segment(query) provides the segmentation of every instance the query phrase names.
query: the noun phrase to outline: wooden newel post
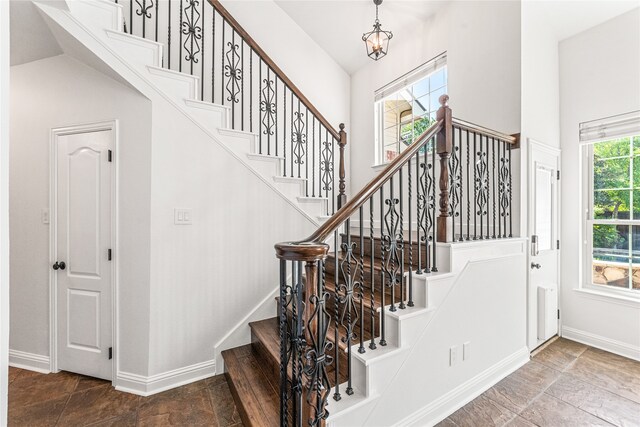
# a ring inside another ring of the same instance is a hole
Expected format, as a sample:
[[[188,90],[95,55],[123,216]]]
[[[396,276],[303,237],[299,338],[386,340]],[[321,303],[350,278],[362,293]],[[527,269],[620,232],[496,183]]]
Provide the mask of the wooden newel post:
[[[448,105],[449,96],[447,94],[440,96],[439,101],[441,106],[437,112],[437,121],[443,120],[443,126],[436,138],[436,152],[440,159],[440,169],[439,186],[440,190],[439,197],[439,208],[440,212],[437,221],[437,242],[449,242],[453,241],[453,219],[449,214],[449,170],[448,165],[452,150],[453,139],[452,116],[452,112]]]
[[[339,130],[340,140],[338,141],[339,149],[339,191],[337,203],[338,203],[338,209],[342,207],[346,203],[347,199],[345,191],[346,190],[345,175],[345,159],[344,150],[347,143],[347,135],[344,129],[345,127],[344,122],[339,125],[340,132]]]

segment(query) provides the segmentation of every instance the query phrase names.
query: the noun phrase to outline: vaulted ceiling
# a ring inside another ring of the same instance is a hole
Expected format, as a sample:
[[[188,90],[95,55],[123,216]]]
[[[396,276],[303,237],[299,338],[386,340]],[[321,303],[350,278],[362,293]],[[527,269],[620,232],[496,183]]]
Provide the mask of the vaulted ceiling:
[[[347,72],[350,74],[372,61],[366,55],[364,42],[360,39],[364,32],[371,31],[375,16],[375,7],[372,0],[345,0],[341,1],[327,0],[274,0],[282,9]],[[405,40],[447,1],[403,0],[384,0],[379,9],[379,18],[383,29],[393,31],[393,37],[390,43],[390,50],[399,40]]]

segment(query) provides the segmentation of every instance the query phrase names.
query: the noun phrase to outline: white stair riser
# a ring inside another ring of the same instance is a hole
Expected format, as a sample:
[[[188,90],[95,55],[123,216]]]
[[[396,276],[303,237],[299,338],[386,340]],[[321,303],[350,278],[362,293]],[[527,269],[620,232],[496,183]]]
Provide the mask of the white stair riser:
[[[85,1],[75,0],[66,2],[72,14],[84,25],[88,27],[107,29],[118,31],[122,31],[123,25],[122,10],[122,6],[107,0],[97,0]]]
[[[251,166],[263,176],[270,179],[274,176],[278,176],[281,172],[281,161],[275,158],[269,159],[263,158],[259,159],[255,157],[247,156],[248,159]]]
[[[276,179],[275,184],[287,197],[294,199],[304,194],[304,187],[301,182],[287,181],[277,181]]]
[[[217,132],[221,137],[222,141],[235,152],[243,155],[250,154],[255,154],[256,135],[240,132],[228,129],[222,129],[218,128]],[[265,175],[265,177],[271,179],[272,175]]]
[[[135,66],[139,69],[143,69],[148,66],[162,67],[162,50],[161,45],[147,43],[137,38],[132,37],[128,37],[122,33],[111,32],[109,30],[107,33],[109,44],[116,52],[131,64]]]
[[[305,212],[314,217],[322,215],[326,215],[327,209],[327,201],[324,199],[315,199],[311,198],[305,199],[300,199],[299,197],[298,202],[299,204]]]
[[[216,134],[221,127],[226,127],[227,123],[226,113],[221,109],[217,111],[194,107],[187,104],[187,109],[190,115],[205,127],[210,133]]]
[[[196,99],[198,87],[197,78],[192,78],[186,75],[172,72],[162,69],[150,67],[147,68],[149,78],[156,86],[164,92],[172,97],[176,100],[189,99]]]

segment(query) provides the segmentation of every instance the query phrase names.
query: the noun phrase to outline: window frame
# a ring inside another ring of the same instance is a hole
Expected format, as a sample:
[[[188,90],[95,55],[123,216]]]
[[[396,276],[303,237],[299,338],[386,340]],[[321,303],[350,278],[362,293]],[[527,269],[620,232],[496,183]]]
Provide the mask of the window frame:
[[[398,153],[400,153],[402,140],[401,135],[401,130],[403,123],[401,116],[404,111],[398,111],[398,116],[396,122],[396,140],[393,142],[386,143],[385,138],[385,133],[391,126],[387,127],[385,121],[385,109],[384,100],[392,96],[397,96],[401,91],[409,89],[413,86],[439,72],[444,69],[444,85],[434,89],[430,87],[421,97],[428,96],[444,88],[444,92],[447,93],[448,83],[448,72],[446,60],[446,52],[423,64],[406,74],[375,91],[374,98],[374,142],[375,146],[374,163],[371,168],[379,168],[387,165],[391,161],[386,158],[386,147],[395,145]],[[409,111],[412,112],[414,107],[413,103],[414,99],[411,93],[412,98]],[[429,117],[432,111],[428,110],[421,117]],[[412,114],[410,123],[414,124],[417,117]],[[410,121],[407,119],[404,125]]]
[[[630,161],[629,169],[630,215],[633,218],[633,206],[634,192],[637,191],[640,198],[640,185],[634,189],[633,176],[633,166],[634,162],[633,143],[635,137],[640,138],[640,134],[633,133],[631,134],[611,136],[581,144],[581,158],[584,164],[582,176],[583,209],[584,215],[582,223],[582,229],[584,252],[583,250],[580,286],[581,289],[640,301],[640,289],[632,289],[633,272],[632,268],[633,262],[633,226],[640,226],[640,219],[595,219],[594,200],[595,202],[594,148],[596,144],[625,138],[629,138],[630,152],[628,157]],[[629,287],[625,288],[603,284],[593,283],[593,229],[593,225],[627,225],[629,229],[629,278]],[[619,158],[628,156],[617,156]],[[606,160],[615,159],[613,157]]]

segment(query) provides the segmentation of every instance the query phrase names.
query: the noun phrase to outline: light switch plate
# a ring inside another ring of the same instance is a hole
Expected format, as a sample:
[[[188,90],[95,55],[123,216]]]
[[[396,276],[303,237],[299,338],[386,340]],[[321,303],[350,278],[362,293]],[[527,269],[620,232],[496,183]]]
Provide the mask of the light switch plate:
[[[192,225],[192,210],[189,208],[174,208],[174,225]]]
[[[45,224],[49,224],[50,220],[49,209],[47,208],[43,208],[41,211],[41,215],[42,223]]]

